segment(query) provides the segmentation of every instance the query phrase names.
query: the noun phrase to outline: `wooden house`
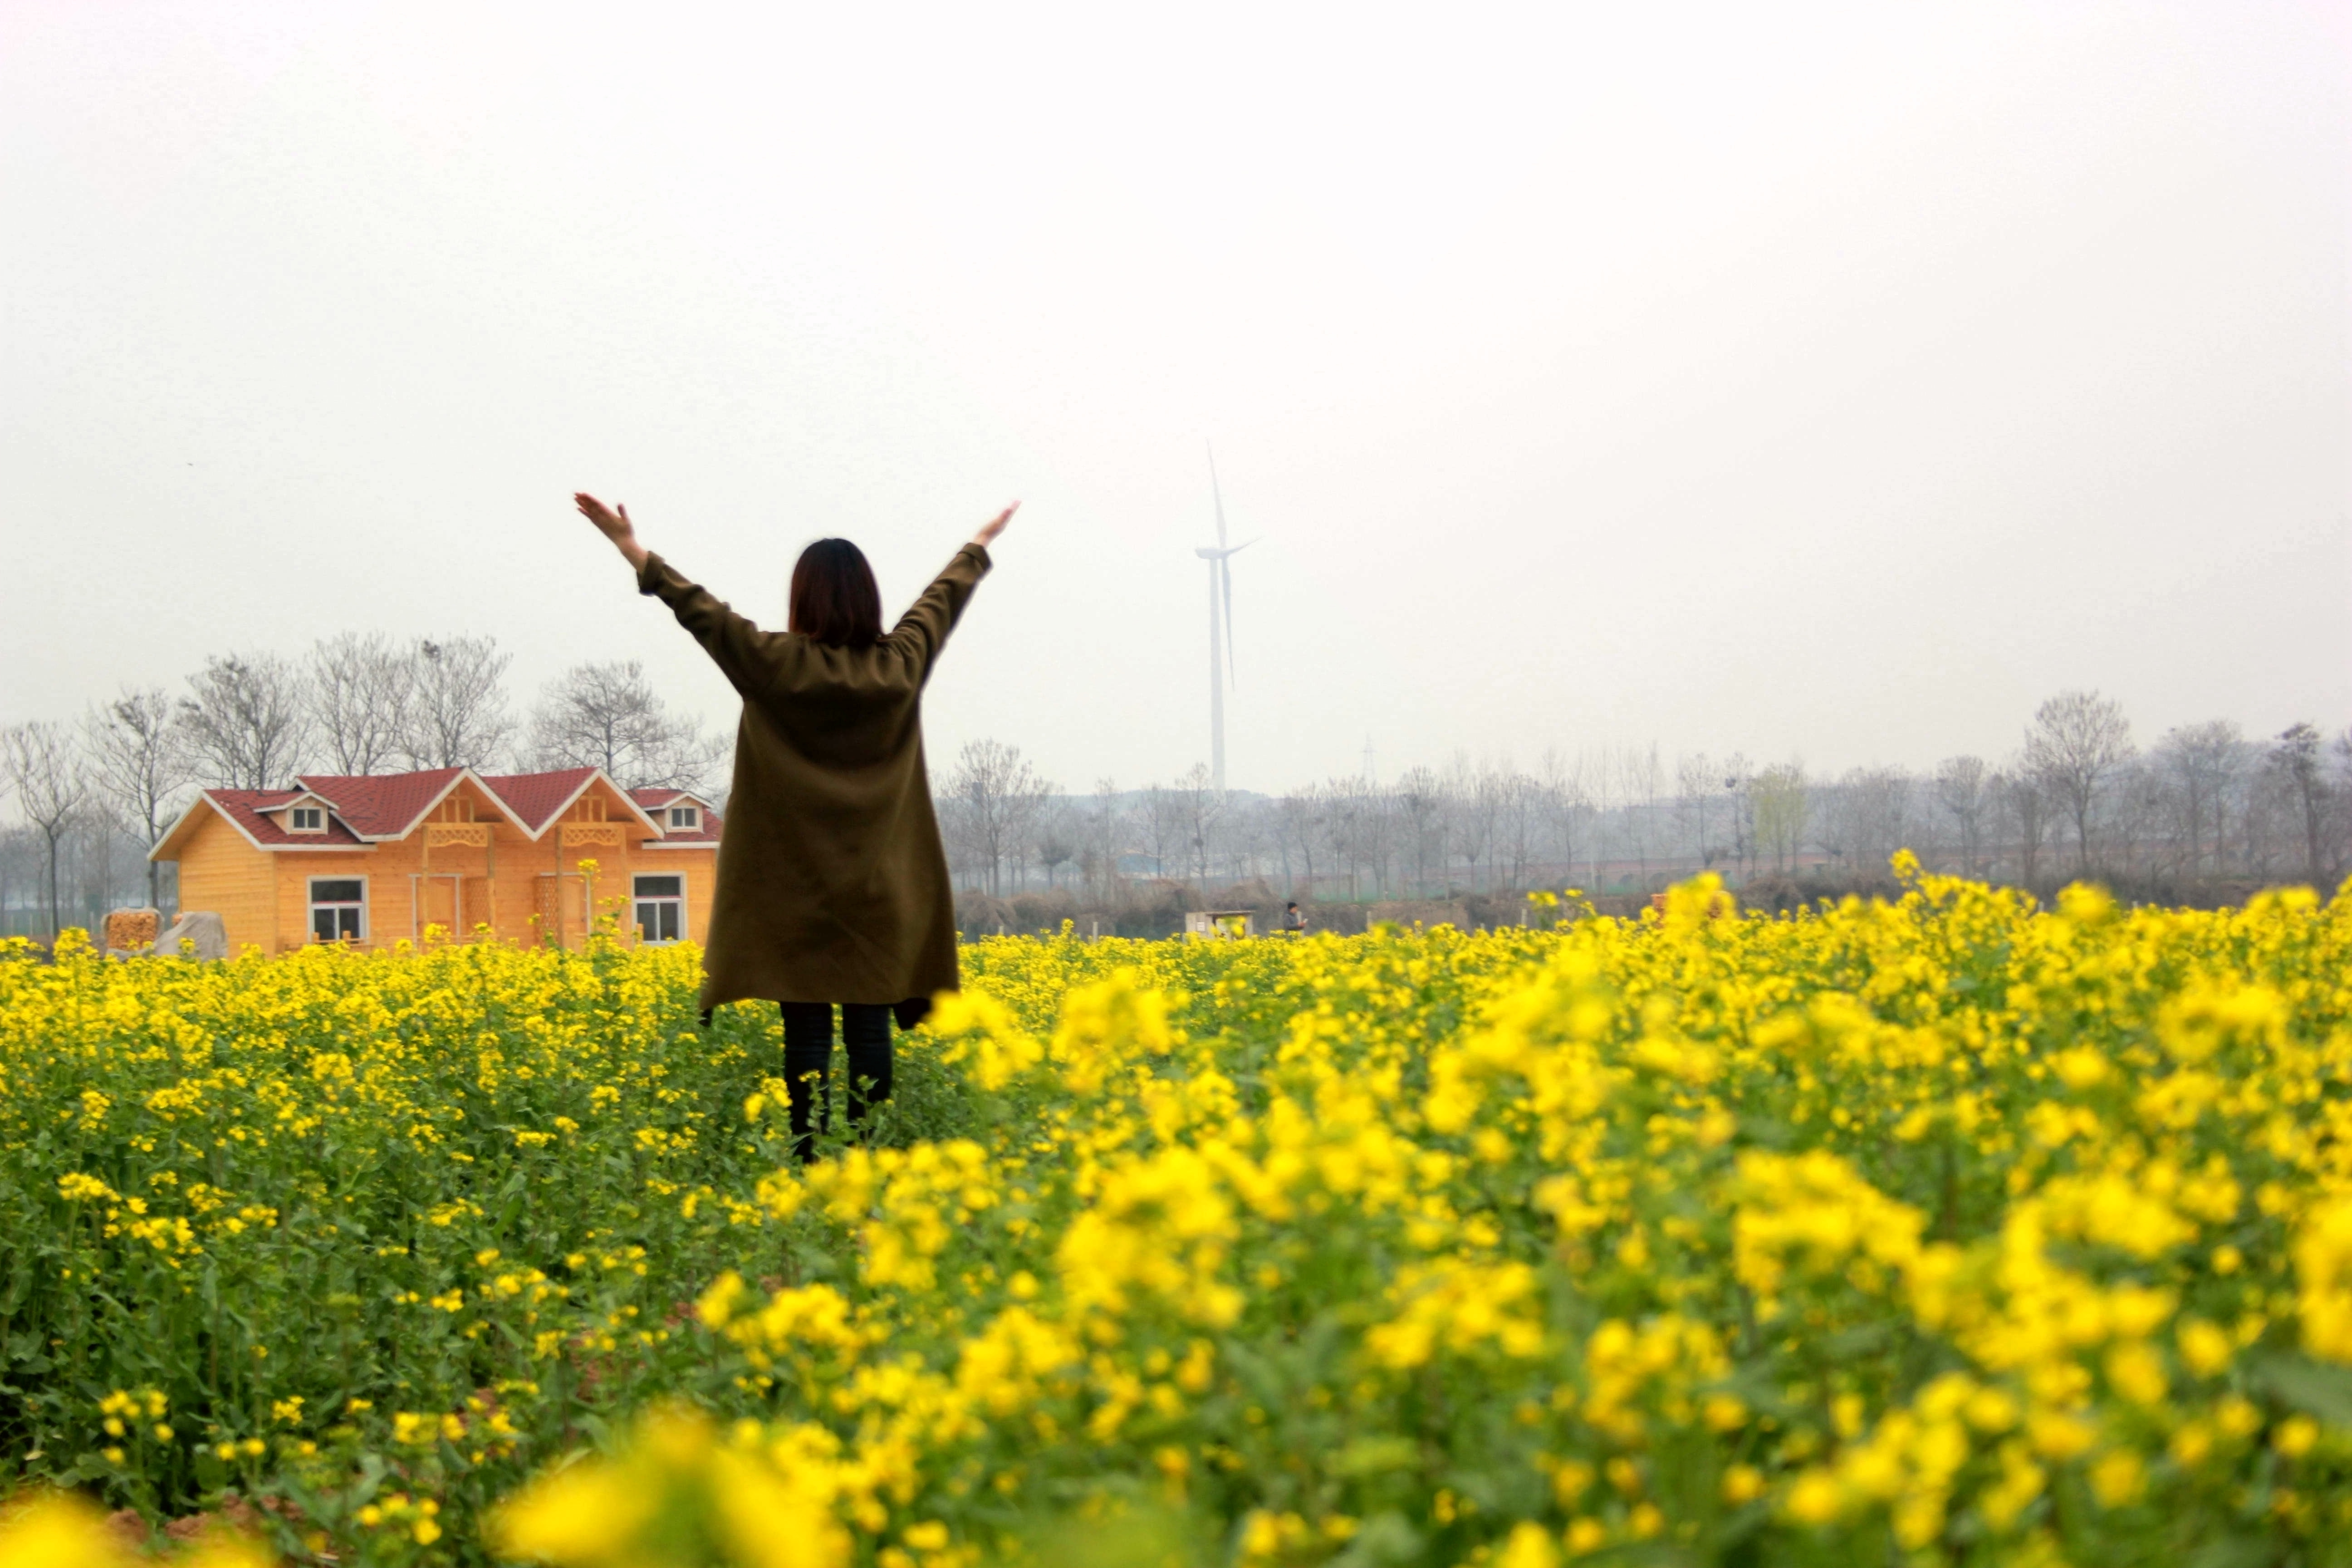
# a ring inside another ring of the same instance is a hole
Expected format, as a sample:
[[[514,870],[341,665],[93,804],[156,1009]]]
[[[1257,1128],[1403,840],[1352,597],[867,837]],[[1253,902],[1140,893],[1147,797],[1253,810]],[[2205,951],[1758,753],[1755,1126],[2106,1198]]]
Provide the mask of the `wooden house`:
[[[282,790],[205,789],[156,846],[150,858],[179,863],[180,908],[219,912],[232,952],[249,943],[274,953],[328,940],[381,948],[441,928],[455,941],[488,934],[501,940],[576,945],[601,917],[616,916],[619,935],[635,942],[702,942],[708,931],[721,820],[706,799],[672,789],[624,790],[594,767],[507,775],[448,768],[382,775],[304,775]]]

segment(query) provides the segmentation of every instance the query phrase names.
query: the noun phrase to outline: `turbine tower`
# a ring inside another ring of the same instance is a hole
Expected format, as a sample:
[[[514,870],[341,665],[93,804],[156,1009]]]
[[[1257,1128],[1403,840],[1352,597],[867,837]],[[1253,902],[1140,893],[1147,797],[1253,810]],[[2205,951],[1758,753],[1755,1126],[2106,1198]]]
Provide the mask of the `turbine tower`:
[[[1227,546],[1227,533],[1212,448],[1209,453],[1217,534],[1217,546],[1196,548],[1195,554],[1209,563],[1210,622],[1209,637],[1211,688],[1211,765],[1213,788],[1221,795],[1225,791],[1225,757],[1223,702],[1232,647],[1232,605],[1229,559],[1248,545]]]

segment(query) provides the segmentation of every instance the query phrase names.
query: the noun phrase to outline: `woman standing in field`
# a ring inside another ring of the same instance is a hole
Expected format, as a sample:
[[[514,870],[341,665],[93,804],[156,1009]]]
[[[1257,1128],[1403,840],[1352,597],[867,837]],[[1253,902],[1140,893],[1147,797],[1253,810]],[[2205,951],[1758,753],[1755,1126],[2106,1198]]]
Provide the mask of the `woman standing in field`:
[[[850,1078],[848,1116],[854,1123],[891,1091],[891,1014],[911,1027],[936,993],[959,987],[950,877],[932,808],[920,732],[919,696],[946,638],[990,563],[987,548],[1009,523],[1017,501],[985,524],[886,635],[877,582],[863,553],[846,539],[821,539],[804,549],[791,577],[787,631],[764,632],[637,543],[627,512],[580,492],[575,504],[635,569],[640,593],[660,596],[743,699],[706,951],[702,1009],[742,999],[775,1000],[782,1008],[794,1147],[803,1162],[813,1152],[811,1100],[820,1129],[828,1122],[834,1004],[840,1004]]]

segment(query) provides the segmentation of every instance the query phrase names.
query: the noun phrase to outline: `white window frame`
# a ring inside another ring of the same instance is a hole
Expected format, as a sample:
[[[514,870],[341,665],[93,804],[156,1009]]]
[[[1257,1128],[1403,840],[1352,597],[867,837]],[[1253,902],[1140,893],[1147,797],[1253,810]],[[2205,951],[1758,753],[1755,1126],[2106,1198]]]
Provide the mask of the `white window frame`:
[[[685,872],[635,872],[632,876],[630,904],[630,923],[641,945],[670,945],[688,939],[688,931],[687,905],[688,887]],[[677,935],[667,938],[647,935],[639,915],[644,906],[649,903],[673,905],[677,910]],[[677,894],[639,895],[636,885],[645,879],[655,877],[677,879]]]
[[[682,803],[667,806],[667,829],[699,830],[701,824],[701,807],[694,803]]]
[[[364,875],[334,874],[310,877],[306,884],[307,914],[306,941],[316,942],[349,940],[363,943],[369,940],[370,921],[370,896],[369,879]],[[318,931],[317,915],[321,909],[341,910],[355,909],[357,912],[357,931],[348,933],[339,931],[332,940],[320,936]],[[318,896],[318,885],[324,882],[357,882],[361,895],[356,903],[343,900],[320,900]]]
[[[326,829],[325,807],[315,805],[293,805],[289,808],[287,831],[290,833],[324,833]],[[314,819],[307,823],[303,820],[306,815]]]

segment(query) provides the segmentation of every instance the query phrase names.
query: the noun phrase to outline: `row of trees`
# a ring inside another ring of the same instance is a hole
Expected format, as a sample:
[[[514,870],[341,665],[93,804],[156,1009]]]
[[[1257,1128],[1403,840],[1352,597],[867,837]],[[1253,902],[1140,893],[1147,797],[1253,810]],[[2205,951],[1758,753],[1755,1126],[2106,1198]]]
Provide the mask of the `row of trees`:
[[[1742,756],[1682,755],[1669,767],[1656,746],[1547,754],[1531,772],[1503,763],[1414,769],[1391,781],[1339,776],[1274,796],[1213,790],[1202,766],[1172,783],[1124,791],[1106,778],[1087,795],[1062,792],[1009,746],[989,740],[967,745],[938,785],[941,828],[961,885],[993,896],[1074,880],[1090,896],[1114,902],[1122,881],[1137,876],[1215,884],[1268,879],[1290,896],[1411,898],[1573,882],[1596,890],[1647,889],[1704,868],[1740,879],[1801,871],[1845,879],[1882,875],[1894,851],[1909,847],[1945,868],[2035,886],[2074,875],[2187,881],[2300,878],[2330,887],[2352,868],[2352,731],[2330,739],[2307,722],[2258,742],[2227,720],[2181,727],[2140,750],[2119,703],[2078,690],[2042,702],[2008,757],[1951,756],[1927,773],[1873,766],[1818,778],[1795,761],[1759,766]]]
[[[1770,873],[1869,879],[1902,847],[1945,868],[2039,887],[2070,875],[2179,882],[2302,879],[2331,888],[2352,868],[2352,736],[2302,724],[2258,741],[2227,720],[2181,727],[2141,750],[2119,705],[2095,693],[2064,692],[2040,706],[2011,755],[1950,757],[1926,773],[1878,766],[1817,777],[1800,764],[1686,753],[1668,763],[1656,746],[1547,753],[1531,771],[1502,762],[1413,769],[1392,780],[1338,776],[1275,795],[1215,791],[1205,767],[1134,790],[1103,778],[1087,794],[1064,792],[1010,744],[971,742],[935,782],[939,822],[961,886],[994,895],[1066,887],[1108,908],[1134,879],[1180,879],[1200,889],[1263,879],[1291,897],[1395,899],[1572,883],[1595,890],[1644,890],[1705,868],[1744,880]],[[301,663],[248,655],[208,659],[178,693],[130,689],[76,725],[26,723],[0,732],[0,778],[19,825],[0,832],[0,913],[37,905],[49,930],[135,897],[170,907],[159,872],[143,856],[196,785],[281,786],[297,772],[364,773],[418,766],[601,766],[625,784],[713,788],[726,748],[665,708],[635,663],[581,665],[550,684],[526,716],[516,718],[501,686],[507,660],[487,638],[401,645],[352,636],[321,644]]]
[[[599,765],[625,787],[667,786],[709,792],[723,774],[729,743],[665,705],[635,660],[578,664],[548,684],[527,711],[519,712],[505,685],[510,659],[488,637],[399,641],[350,632],[319,643],[301,659],[264,652],[212,656],[175,690],[129,687],[75,723],[28,721],[0,731],[0,787],[9,794],[18,825],[0,841],[0,914],[17,907],[30,880],[52,931],[62,922],[70,886],[76,903],[127,897],[121,868],[142,866],[145,853],[200,787],[280,788],[300,773],[359,774],[463,765],[491,772]],[[162,867],[143,865],[147,900],[163,906]]]

